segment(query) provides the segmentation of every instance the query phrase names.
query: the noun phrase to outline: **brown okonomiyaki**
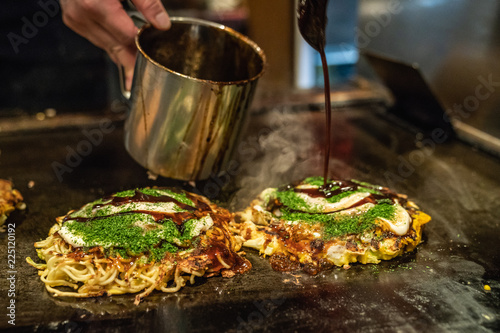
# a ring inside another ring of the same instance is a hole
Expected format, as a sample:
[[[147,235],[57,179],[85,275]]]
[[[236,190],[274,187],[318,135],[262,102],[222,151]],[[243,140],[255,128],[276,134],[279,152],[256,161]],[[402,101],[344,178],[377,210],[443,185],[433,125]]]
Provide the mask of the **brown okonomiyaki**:
[[[52,227],[46,239],[35,243],[38,255],[45,263],[36,263],[28,257],[28,262],[38,269],[40,277],[49,292],[56,296],[87,297],[131,293],[137,293],[135,304],[153,291],[174,292],[185,286],[187,281],[194,283],[195,277],[210,277],[219,275],[229,277],[246,272],[251,268],[250,262],[239,254],[241,243],[228,229],[234,216],[227,210],[217,206],[204,197],[182,190],[166,188],[144,188],[120,192],[87,204],[82,207],[56,219],[57,223]]]
[[[404,195],[395,193],[387,188],[353,180],[336,180],[328,181],[326,187],[322,177],[311,177],[299,182],[279,188],[267,188],[244,211],[237,213],[235,227],[236,232],[245,240],[243,246],[257,249],[263,256],[268,256],[273,270],[284,271],[303,270],[312,275],[335,266],[343,266],[353,262],[368,263],[378,263],[382,260],[387,260],[413,250],[421,242],[423,225],[430,221],[430,216],[420,211],[418,207]]]

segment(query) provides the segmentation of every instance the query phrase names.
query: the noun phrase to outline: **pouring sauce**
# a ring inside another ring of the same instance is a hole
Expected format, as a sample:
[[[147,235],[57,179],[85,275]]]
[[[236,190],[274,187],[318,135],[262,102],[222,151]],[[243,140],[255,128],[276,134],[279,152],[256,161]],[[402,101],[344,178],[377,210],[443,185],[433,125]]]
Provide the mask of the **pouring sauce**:
[[[326,10],[328,0],[299,0],[298,7],[298,24],[299,30],[305,41],[315,49],[320,54],[322,65],[324,80],[325,108],[326,118],[326,135],[324,147],[324,170],[323,168],[324,187],[327,187],[330,154],[331,132],[331,111],[330,88],[328,66],[325,51],[325,42],[326,44],[325,30],[327,21]]]

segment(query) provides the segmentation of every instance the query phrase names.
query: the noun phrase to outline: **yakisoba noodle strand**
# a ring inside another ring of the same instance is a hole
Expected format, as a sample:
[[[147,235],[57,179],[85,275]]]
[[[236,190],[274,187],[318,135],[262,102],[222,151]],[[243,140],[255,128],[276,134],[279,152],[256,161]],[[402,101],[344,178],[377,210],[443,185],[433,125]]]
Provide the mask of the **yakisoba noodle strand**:
[[[192,285],[197,277],[209,277],[217,275],[228,277],[244,272],[251,268],[251,264],[237,253],[241,246],[228,229],[232,216],[228,211],[212,204],[205,198],[188,192],[162,188],[147,188],[121,192],[88,204],[57,219],[57,223],[52,227],[47,238],[35,244],[38,255],[45,263],[38,264],[27,257],[28,262],[39,270],[39,274],[48,291],[55,296],[84,297],[137,293],[135,304],[155,290],[169,293],[178,291],[189,281]]]

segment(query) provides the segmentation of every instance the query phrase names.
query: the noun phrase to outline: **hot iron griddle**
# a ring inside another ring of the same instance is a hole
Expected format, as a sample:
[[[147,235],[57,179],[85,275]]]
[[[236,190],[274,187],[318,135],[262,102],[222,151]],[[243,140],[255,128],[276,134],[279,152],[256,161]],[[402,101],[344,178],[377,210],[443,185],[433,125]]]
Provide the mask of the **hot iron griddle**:
[[[133,305],[134,295],[81,299],[52,297],[46,291],[35,270],[24,261],[27,256],[37,257],[32,243],[45,238],[56,217],[103,195],[130,188],[145,186],[178,186],[192,190],[188,183],[159,178],[153,181],[127,154],[123,146],[122,123],[116,123],[113,131],[104,135],[102,142],[59,180],[54,171],[54,162],[67,165],[68,152],[86,138],[80,127],[18,133],[0,137],[0,168],[2,177],[11,179],[24,196],[28,210],[14,213],[8,221],[16,224],[15,234],[16,264],[15,282],[16,326],[8,325],[6,316],[7,296],[7,234],[0,235],[3,246],[0,247],[3,314],[0,327],[4,331],[65,332],[253,332],[337,332],[492,332],[500,330],[500,248],[500,165],[498,160],[455,140],[432,144],[413,128],[386,116],[376,105],[335,109],[333,116],[333,137],[330,169],[333,177],[354,178],[382,185],[389,185],[398,192],[405,193],[434,219],[425,228],[424,241],[415,252],[377,265],[353,264],[350,269],[337,268],[314,277],[301,273],[280,273],[272,270],[268,262],[251,249],[246,253],[254,268],[246,274],[229,279],[220,277],[201,279],[174,294],[155,292],[137,306]],[[220,177],[196,183],[198,190],[229,209],[243,209],[254,196],[267,186],[276,186],[311,175],[321,175],[324,114],[308,106],[290,107],[278,105],[255,111],[249,119],[248,127],[236,152],[232,171]],[[489,284],[491,291],[483,290]]]

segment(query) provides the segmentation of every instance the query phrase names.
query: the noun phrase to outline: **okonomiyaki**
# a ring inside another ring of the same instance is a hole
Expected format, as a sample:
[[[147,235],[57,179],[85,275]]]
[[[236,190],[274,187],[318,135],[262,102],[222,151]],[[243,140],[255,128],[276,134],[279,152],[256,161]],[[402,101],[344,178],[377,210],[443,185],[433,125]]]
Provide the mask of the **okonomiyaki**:
[[[387,188],[353,180],[330,180],[325,185],[322,177],[312,177],[296,183],[278,188],[267,188],[243,211],[236,214],[235,230],[244,240],[243,246],[256,249],[263,255],[269,257],[272,268],[278,271],[292,271],[301,269],[312,275],[335,266],[342,266],[357,262],[365,264],[391,259],[413,250],[422,240],[423,225],[430,221],[430,216],[420,211],[416,204],[408,199],[405,195],[395,193]]]
[[[210,277],[219,275],[229,277],[246,272],[251,268],[251,263],[240,254],[241,243],[228,229],[234,215],[199,195],[181,190],[166,188],[143,188],[120,192],[87,204],[82,207],[56,219],[57,223],[51,229],[47,238],[34,244],[43,263],[38,263],[27,257],[27,261],[39,270],[39,275],[47,290],[55,296],[86,297],[132,293],[137,293],[135,300],[136,304],[153,291],[174,292],[184,287],[187,281],[194,283],[195,277]]]

